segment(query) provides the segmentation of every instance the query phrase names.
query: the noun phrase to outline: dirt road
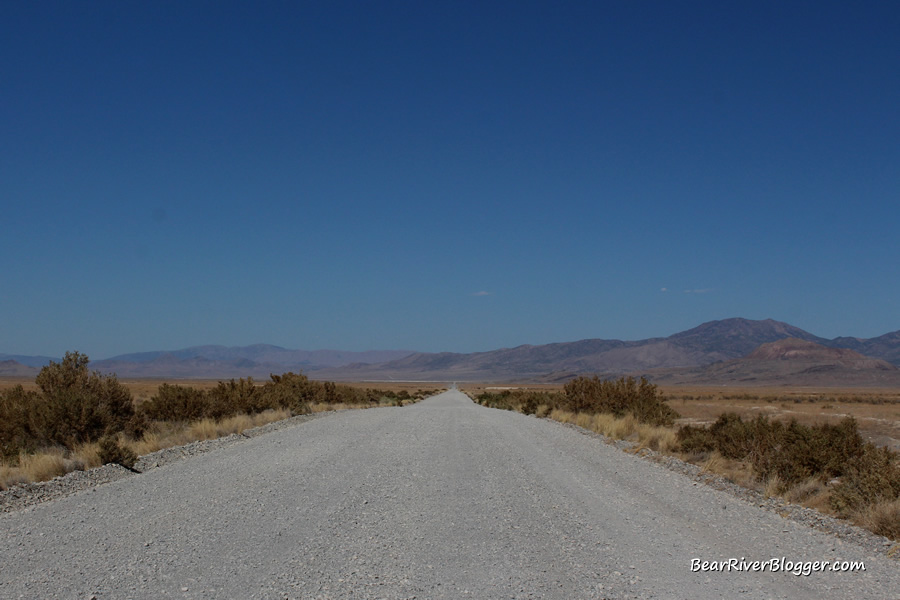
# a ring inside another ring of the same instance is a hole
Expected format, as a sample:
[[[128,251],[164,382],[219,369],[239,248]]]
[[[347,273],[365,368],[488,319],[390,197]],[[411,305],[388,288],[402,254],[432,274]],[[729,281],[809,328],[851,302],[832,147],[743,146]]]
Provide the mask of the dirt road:
[[[0,598],[303,598],[560,598],[886,598],[900,595],[900,564],[868,554],[857,546],[809,529],[601,443],[597,439],[552,422],[477,406],[459,392],[451,391],[409,407],[338,413],[21,511],[0,515]],[[865,572],[813,572],[806,576],[782,572],[693,571],[692,562],[743,559],[748,563],[783,558],[789,561],[863,561]]]

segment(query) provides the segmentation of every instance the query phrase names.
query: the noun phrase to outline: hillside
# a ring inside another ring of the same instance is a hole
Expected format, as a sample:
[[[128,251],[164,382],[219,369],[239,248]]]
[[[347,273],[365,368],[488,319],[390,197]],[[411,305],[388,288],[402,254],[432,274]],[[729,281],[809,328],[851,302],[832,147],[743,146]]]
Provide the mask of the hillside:
[[[650,372],[661,369],[678,370],[707,366],[719,362],[742,358],[764,344],[790,338],[833,347],[834,342],[779,321],[733,318],[708,322],[689,330],[666,337],[632,341],[594,339],[542,345],[527,345],[479,353],[416,353],[398,360],[376,365],[358,365],[337,369],[326,369],[316,373],[317,377],[340,379],[397,379],[495,381],[532,379],[537,380],[561,380],[578,374],[591,373],[610,375]],[[900,356],[900,335],[890,334],[877,338],[881,344],[868,346],[890,356]],[[870,340],[860,340],[865,345]]]
[[[743,358],[691,369],[663,370],[646,373],[655,383],[672,384],[713,385],[735,384],[748,385],[787,385],[900,386],[900,368],[886,361],[862,355],[854,350],[843,348],[835,348],[796,338],[786,339],[764,344]]]
[[[770,319],[758,320],[732,318],[704,323],[691,329],[668,336],[634,341],[611,339],[585,339],[580,341],[521,346],[475,353],[415,353],[407,351],[346,352],[330,350],[304,351],[263,344],[239,347],[197,346],[169,352],[159,351],[119,355],[110,359],[93,361],[91,368],[125,377],[223,378],[252,376],[257,378],[288,371],[301,371],[321,380],[520,381],[563,381],[579,374],[619,375],[624,374],[648,374],[655,378],[678,379],[705,378],[711,381],[773,377],[781,381],[787,372],[748,374],[746,369],[756,372],[763,367],[742,367],[728,374],[733,365],[701,373],[704,367],[746,358],[763,345],[787,339],[795,340],[794,346],[776,346],[778,352],[799,353],[798,342],[813,344],[817,350],[806,348],[806,369],[822,368],[836,378],[835,369],[853,369],[847,363],[834,363],[836,355],[822,355],[823,350],[843,348],[858,353],[865,360],[877,359],[900,366],[900,330],[870,339],[843,337],[828,340],[786,323]],[[38,366],[46,363],[46,357],[18,357],[13,359],[22,364]],[[0,360],[13,356],[0,354]]]
[[[22,364],[14,360],[2,360],[0,363],[0,376],[11,377],[31,377],[36,375],[39,371],[39,369]]]
[[[110,359],[91,361],[91,368],[106,373],[115,373],[121,377],[167,377],[190,378],[266,377],[273,372],[278,374],[289,371],[309,373],[323,368],[388,361],[408,355],[410,351],[371,351],[359,352],[324,350],[309,351],[303,350],[293,350],[266,344],[257,344],[243,347],[229,347],[212,345],[191,347],[170,352],[159,351],[119,355]]]

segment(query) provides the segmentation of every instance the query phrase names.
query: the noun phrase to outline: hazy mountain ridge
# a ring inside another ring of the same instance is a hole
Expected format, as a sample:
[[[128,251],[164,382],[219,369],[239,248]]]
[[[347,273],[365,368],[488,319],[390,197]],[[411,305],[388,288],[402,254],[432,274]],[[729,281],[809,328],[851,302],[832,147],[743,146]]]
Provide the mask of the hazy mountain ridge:
[[[91,361],[90,368],[124,377],[224,378],[233,377],[267,377],[272,373],[280,374],[289,371],[309,373],[317,369],[340,367],[354,363],[360,365],[390,361],[409,355],[413,351],[383,350],[364,351],[314,350],[293,350],[266,344],[256,344],[248,346],[229,347],[216,345],[197,346],[171,351],[154,351],[124,354],[107,359]],[[15,361],[21,368],[8,364],[0,375],[29,374],[33,372],[22,369],[34,368],[33,374],[51,361],[60,362],[60,358],[0,354],[0,361]]]
[[[890,361],[892,357],[900,364],[900,331],[867,340],[855,338],[839,338],[831,340],[817,336],[789,324],[770,319],[760,320],[733,318],[704,323],[696,327],[667,337],[632,341],[593,339],[542,345],[528,345],[476,353],[419,353],[378,365],[367,365],[319,371],[316,376],[338,379],[360,379],[504,380],[571,376],[583,373],[615,375],[647,372],[652,377],[657,370],[695,369],[716,363],[743,358],[764,344],[788,338],[819,344],[824,347],[838,347],[838,340],[854,339],[859,347],[867,349],[872,357]]]
[[[213,378],[246,376],[265,377],[272,373],[279,374],[289,371],[309,373],[318,369],[340,367],[352,364],[366,364],[389,361],[409,355],[410,351],[379,350],[358,352],[329,350],[293,350],[266,344],[255,344],[250,346],[232,347],[209,345],[192,347],[170,352],[150,352],[122,355],[109,359],[91,362],[91,368],[123,377],[148,377]]]
[[[36,375],[39,371],[36,367],[32,367],[10,359],[5,360],[0,360],[0,376],[15,377],[28,377]]]
[[[11,360],[25,366],[39,368],[49,364],[50,360],[59,362],[60,358],[56,358],[44,356],[16,355],[0,353],[0,361],[7,361]]]
[[[882,386],[891,387],[900,385],[900,367],[881,359],[866,356],[852,349],[831,347],[798,338],[787,338],[778,341],[763,344],[745,357],[690,369],[658,370],[646,373],[654,382],[668,384],[713,385],[735,384],[748,385],[792,385],[815,386],[830,385],[859,386]]]
[[[181,359],[203,358],[208,360],[229,362],[244,359],[257,363],[290,366],[306,366],[315,368],[347,365],[353,363],[375,363],[388,361],[412,354],[412,351],[377,350],[357,352],[333,350],[295,350],[267,344],[254,344],[247,346],[228,347],[217,345],[196,346],[173,351],[157,351],[118,355],[101,361],[96,361],[97,364],[114,361],[119,362],[140,363],[151,362],[165,355]]]
[[[291,370],[305,372],[318,379],[349,380],[382,379],[435,380],[560,380],[580,374],[643,374],[660,381],[703,379],[729,381],[738,378],[761,380],[768,376],[781,380],[792,370],[775,363],[767,366],[750,356],[763,345],[787,339],[814,345],[806,348],[806,370],[810,373],[841,372],[851,379],[866,369],[884,372],[888,378],[895,377],[890,367],[900,364],[900,330],[869,339],[842,337],[829,340],[780,321],[731,318],[707,323],[669,336],[633,341],[593,339],[537,345],[526,345],[476,353],[417,353],[406,351],[345,352],[330,350],[292,350],[268,344],[257,344],[241,347],[199,346],[168,352],[161,351],[126,354],[91,363],[91,368],[125,377],[219,378],[245,376],[262,377]],[[859,354],[856,367],[835,361],[826,348],[846,348]],[[747,374],[730,361],[758,361]],[[0,355],[1,360],[11,355]]]
[[[826,345],[832,345],[848,348],[869,356],[880,358],[896,365],[900,365],[900,331],[895,331],[873,338],[866,339],[847,337],[840,337],[836,338]]]

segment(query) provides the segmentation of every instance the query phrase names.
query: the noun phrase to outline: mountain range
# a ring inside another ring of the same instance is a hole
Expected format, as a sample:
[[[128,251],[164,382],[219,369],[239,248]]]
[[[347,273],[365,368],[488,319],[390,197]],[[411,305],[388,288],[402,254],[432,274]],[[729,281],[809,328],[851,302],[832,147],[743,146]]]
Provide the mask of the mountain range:
[[[317,379],[344,380],[514,381],[562,381],[580,374],[620,375],[625,374],[645,375],[660,383],[782,383],[802,380],[830,384],[900,385],[900,330],[870,339],[847,337],[825,339],[781,321],[733,318],[709,322],[673,335],[634,341],[594,339],[539,345],[527,345],[475,353],[422,353],[407,351],[344,352],[328,350],[304,351],[263,344],[241,347],[197,346],[180,350],[126,354],[90,363],[93,369],[125,377],[220,378],[235,377],[266,377],[271,373],[302,371]],[[21,371],[21,365],[36,367],[47,363],[47,357],[25,357],[0,354],[0,373]]]
[[[900,367],[884,360],[866,356],[848,348],[835,348],[796,338],[786,338],[777,341],[764,344],[744,357],[693,368],[651,370],[647,375],[656,383],[662,384],[721,385],[753,385],[834,386],[855,387],[864,386],[895,387],[900,385]]]
[[[900,364],[900,331],[869,339],[840,337],[831,340],[817,336],[792,325],[770,319],[762,320],[732,318],[709,322],[671,336],[634,341],[594,339],[541,345],[529,345],[478,353],[415,353],[380,365],[355,365],[318,371],[315,376],[337,380],[372,379],[398,379],[477,381],[511,381],[515,380],[562,381],[580,374],[621,375],[626,374],[645,375],[654,380],[671,380],[679,372],[678,382],[687,383],[696,378],[719,382],[720,378],[712,374],[704,375],[697,370],[714,364],[743,359],[764,344],[787,339],[797,339],[828,348],[849,348],[862,355],[880,359],[894,365]],[[752,381],[761,384],[767,380],[761,376]]]
[[[298,372],[309,372],[324,368],[333,368],[353,364],[381,363],[410,355],[412,351],[380,350],[359,352],[328,350],[293,350],[266,344],[257,344],[249,346],[233,347],[214,345],[196,346],[173,351],[153,351],[118,355],[108,359],[90,361],[90,368],[105,373],[114,373],[121,377],[223,378],[231,377],[268,377],[269,373]],[[59,362],[60,358],[0,354],[0,375],[20,375],[34,372],[51,361]]]

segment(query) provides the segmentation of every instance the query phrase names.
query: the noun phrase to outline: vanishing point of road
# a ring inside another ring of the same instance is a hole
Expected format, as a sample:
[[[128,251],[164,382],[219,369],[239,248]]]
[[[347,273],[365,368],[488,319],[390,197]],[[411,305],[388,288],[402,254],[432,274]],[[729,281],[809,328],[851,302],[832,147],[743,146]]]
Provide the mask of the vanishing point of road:
[[[624,452],[559,423],[478,406],[453,389],[410,407],[339,412],[0,517],[0,598],[133,599],[321,599],[704,598],[888,598],[900,596],[900,564],[886,557],[872,556],[856,545],[805,527]],[[864,561],[865,572],[815,572],[804,577],[782,572],[693,572],[692,559],[764,561],[784,557],[790,561]]]

